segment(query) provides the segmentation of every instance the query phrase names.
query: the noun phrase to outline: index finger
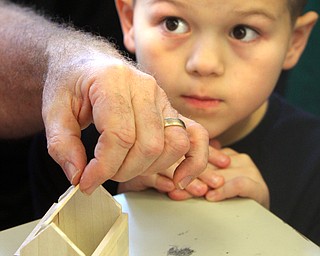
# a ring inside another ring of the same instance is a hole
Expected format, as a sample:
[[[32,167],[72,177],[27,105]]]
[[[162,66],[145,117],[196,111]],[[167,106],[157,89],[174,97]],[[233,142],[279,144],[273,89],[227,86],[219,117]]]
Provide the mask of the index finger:
[[[124,77],[117,77],[113,80],[110,76],[106,77],[102,74],[99,78],[90,88],[89,95],[92,107],[93,121],[100,135],[94,151],[94,158],[90,160],[83,173],[80,182],[80,189],[90,195],[94,190],[97,187],[105,181],[115,175],[115,174],[122,164],[128,152],[135,142],[135,124],[134,115],[131,103],[131,98],[127,83]]]
[[[186,153],[185,158],[176,169],[174,173],[173,180],[177,188],[182,189],[186,188],[198,175],[204,171],[206,167],[208,162],[209,148],[209,139],[208,132],[199,124],[187,118],[180,116],[186,124],[186,128],[190,142],[190,150]]]

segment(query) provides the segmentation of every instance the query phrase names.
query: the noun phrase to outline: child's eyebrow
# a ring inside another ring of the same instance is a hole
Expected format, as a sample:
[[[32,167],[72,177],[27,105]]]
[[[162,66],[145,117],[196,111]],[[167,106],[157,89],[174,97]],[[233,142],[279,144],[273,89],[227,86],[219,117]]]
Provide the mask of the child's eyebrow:
[[[176,0],[148,0],[147,3],[148,4],[153,4],[161,2],[165,2],[178,6],[184,6],[188,5],[188,3],[184,1]]]
[[[268,19],[273,21],[276,20],[276,15],[266,9],[257,7],[258,8],[238,9],[234,9],[232,12],[236,15],[240,17],[254,16],[255,15],[263,16]],[[180,7],[190,9],[193,7],[189,8],[190,4],[188,1],[184,0],[147,0],[147,4],[152,5],[152,4],[161,3],[167,3]]]
[[[242,17],[253,16],[255,15],[264,16],[269,19],[272,20],[276,20],[276,16],[272,13],[267,10],[263,9],[250,9],[246,10],[234,10],[235,15]]]

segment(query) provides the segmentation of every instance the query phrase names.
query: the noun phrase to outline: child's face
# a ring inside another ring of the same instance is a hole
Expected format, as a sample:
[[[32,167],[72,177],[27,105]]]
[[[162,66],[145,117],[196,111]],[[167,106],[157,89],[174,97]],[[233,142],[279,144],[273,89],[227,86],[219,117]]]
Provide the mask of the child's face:
[[[158,82],[166,92],[173,106],[183,115],[197,121],[207,128],[211,138],[223,138],[222,143],[230,143],[244,136],[254,128],[264,115],[268,98],[275,86],[282,68],[291,68],[295,63],[288,55],[293,30],[286,0],[151,0],[137,0],[134,7],[132,27],[125,32],[125,43],[128,49],[136,54],[137,60],[144,70],[155,76]],[[131,0],[123,0],[130,5]]]

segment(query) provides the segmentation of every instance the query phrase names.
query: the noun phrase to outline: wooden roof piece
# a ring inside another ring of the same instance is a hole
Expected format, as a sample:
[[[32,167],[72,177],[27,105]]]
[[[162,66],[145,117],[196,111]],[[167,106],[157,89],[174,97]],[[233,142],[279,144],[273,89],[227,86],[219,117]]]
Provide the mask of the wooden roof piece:
[[[92,255],[96,256],[100,255],[117,256],[128,255],[129,251],[128,236],[128,219],[127,214],[122,213],[121,205],[117,203],[111,195],[101,186],[96,189],[90,196],[83,194],[78,187],[71,186],[49,210],[30,234],[18,250],[15,255],[26,256],[36,256],[40,255],[53,256],[61,256],[66,255],[70,256],[87,255]]]

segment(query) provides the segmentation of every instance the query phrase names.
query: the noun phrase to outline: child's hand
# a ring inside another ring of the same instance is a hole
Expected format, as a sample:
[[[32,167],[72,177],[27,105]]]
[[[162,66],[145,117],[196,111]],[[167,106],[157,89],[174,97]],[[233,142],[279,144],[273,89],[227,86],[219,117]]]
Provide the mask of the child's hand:
[[[153,175],[143,176],[138,176],[126,182],[123,182],[119,183],[118,188],[118,193],[123,193],[131,191],[142,191],[150,188],[154,188],[158,190],[160,192],[169,192],[175,190],[175,186],[171,178],[158,174],[151,174]]]
[[[214,189],[209,189],[205,196],[207,200],[212,201],[220,201],[225,199],[239,196],[240,197],[245,197],[253,199],[262,205],[266,208],[269,208],[269,192],[268,188],[259,171],[256,166],[248,155],[239,153],[229,148],[225,148],[221,151],[231,158],[231,163],[227,168],[223,169],[216,170],[212,170],[211,173],[207,171],[203,172],[199,177],[201,180],[207,184],[209,184],[210,179],[216,175],[224,176],[224,183],[221,187],[217,188],[209,186]]]
[[[208,164],[206,169],[201,173],[199,177],[190,184],[184,190],[176,189],[168,193],[169,197],[174,200],[183,200],[194,197],[198,197],[205,196],[209,189],[216,189],[220,187],[224,184],[224,178],[219,174],[212,171],[221,168],[225,168],[229,166],[231,160],[229,156],[222,152],[220,143],[216,140],[210,140]]]
[[[203,196],[207,193],[209,188],[205,183],[198,179],[196,179],[190,184],[189,184],[185,190],[177,189],[172,181],[172,177],[170,178],[162,174],[151,174],[153,175],[142,176],[138,176],[126,182],[119,183],[118,189],[118,193],[122,193],[132,191],[141,191],[145,190],[149,188],[153,188],[161,192],[168,193],[169,198],[176,200],[184,200],[193,197],[198,197]],[[174,169],[178,166],[178,163],[169,168],[166,172],[169,177],[168,173],[173,173]]]
[[[209,189],[216,189],[220,187],[224,184],[224,177],[220,173],[212,172],[222,168],[227,168],[231,161],[230,157],[224,153],[220,149],[221,147],[218,141],[211,141],[211,145],[213,145],[209,147],[209,159],[208,157],[209,162],[205,171],[199,175],[200,176],[196,179],[183,190],[178,189],[168,192],[169,197],[174,200],[183,200],[194,197],[198,197],[205,196]]]
[[[154,188],[161,192],[167,192],[170,198],[177,200],[182,200],[187,199],[193,197],[197,197],[204,196],[208,191],[208,185],[199,179],[195,179],[185,190],[181,190],[176,188],[172,180],[173,174],[176,168],[183,159],[173,165],[168,169],[164,171],[160,174],[156,174],[145,176],[139,176],[130,180],[126,182],[119,183],[118,189],[118,193],[122,193],[130,191],[141,191],[150,188]],[[211,163],[215,163],[218,167],[223,168],[229,165],[230,161],[230,158],[219,150],[212,147],[210,147],[210,151],[209,160]],[[223,181],[223,177],[219,176],[212,176],[209,183],[212,188],[216,188],[222,185]],[[216,169],[218,168],[209,163],[206,169],[210,169],[212,168]]]
[[[171,199],[176,200],[184,200],[195,197],[202,197],[206,195],[211,189],[216,189],[220,187],[224,184],[224,180],[223,176],[214,174],[210,172],[210,168],[216,168],[210,164],[208,164],[207,169],[196,179],[191,183],[183,190],[179,189],[175,189],[171,191],[168,192],[168,195]],[[202,180],[201,178],[204,173],[211,173],[206,176],[210,176],[210,188],[207,183]]]
[[[221,201],[225,199],[239,196],[253,199],[265,207],[269,209],[269,190],[259,171],[249,156],[245,154],[241,154],[229,148],[225,148],[220,150],[214,147],[210,147],[209,163],[205,171],[196,179],[183,190],[177,189],[172,181],[172,176],[175,169],[180,163],[177,163],[161,174],[157,174],[146,176],[139,176],[129,181],[119,184],[118,192],[137,191],[141,191],[150,188],[154,188],[161,192],[166,192],[171,199],[176,200],[184,200],[189,198],[205,196],[208,201]]]

